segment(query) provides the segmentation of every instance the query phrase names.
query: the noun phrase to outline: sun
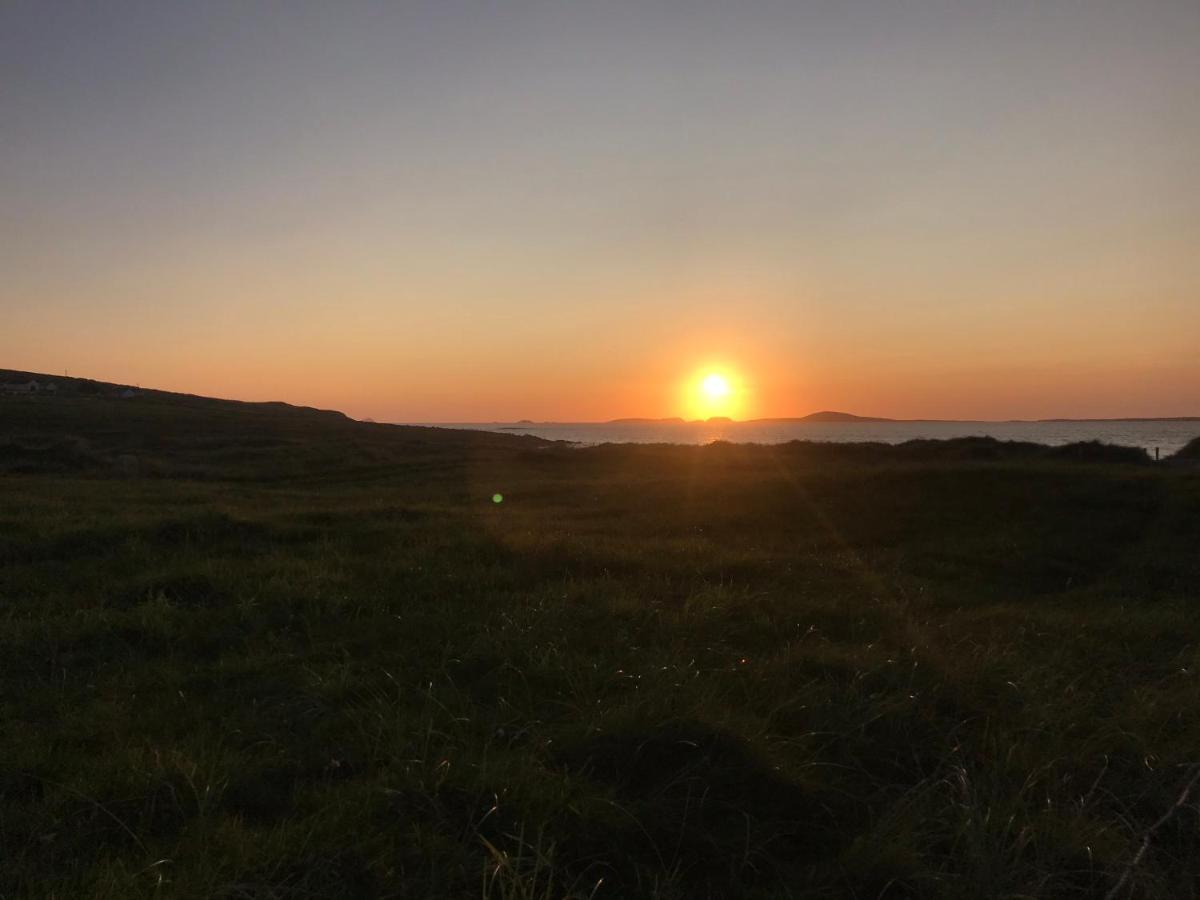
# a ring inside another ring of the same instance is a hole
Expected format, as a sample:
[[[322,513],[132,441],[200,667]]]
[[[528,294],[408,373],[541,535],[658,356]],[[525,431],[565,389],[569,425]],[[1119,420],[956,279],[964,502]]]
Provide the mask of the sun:
[[[732,389],[727,378],[719,373],[709,373],[702,382],[701,387],[704,394],[709,400],[714,401],[727,397],[732,393]]]
[[[692,417],[704,419],[715,416],[732,416],[737,410],[740,390],[736,387],[736,382],[727,372],[719,370],[703,370],[691,383],[687,403]]]

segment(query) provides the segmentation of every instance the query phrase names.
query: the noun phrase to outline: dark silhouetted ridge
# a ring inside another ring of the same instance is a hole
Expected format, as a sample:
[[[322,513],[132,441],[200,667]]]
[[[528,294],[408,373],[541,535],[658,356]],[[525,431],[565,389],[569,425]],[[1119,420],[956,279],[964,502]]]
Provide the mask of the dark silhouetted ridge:
[[[298,476],[343,479],[398,466],[420,466],[444,458],[448,450],[462,458],[464,451],[473,458],[542,448],[554,443],[537,437],[481,431],[359,422],[340,412],[277,402],[250,402],[212,398],[79,378],[0,369],[0,385],[38,385],[37,391],[0,393],[0,472],[82,472],[136,476],[270,480]]]
[[[751,420],[758,423],[793,423],[806,422],[823,423],[846,422],[884,422],[897,421],[889,418],[859,416],[848,413],[836,411],[820,411],[801,417],[768,418]]]

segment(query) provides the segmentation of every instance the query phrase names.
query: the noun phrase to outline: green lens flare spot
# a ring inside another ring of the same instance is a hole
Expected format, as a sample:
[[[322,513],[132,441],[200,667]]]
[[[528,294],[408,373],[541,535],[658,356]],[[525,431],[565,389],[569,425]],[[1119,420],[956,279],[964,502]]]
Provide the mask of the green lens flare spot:
[[[498,504],[503,503],[503,495],[499,493],[492,494],[492,498],[493,503]]]

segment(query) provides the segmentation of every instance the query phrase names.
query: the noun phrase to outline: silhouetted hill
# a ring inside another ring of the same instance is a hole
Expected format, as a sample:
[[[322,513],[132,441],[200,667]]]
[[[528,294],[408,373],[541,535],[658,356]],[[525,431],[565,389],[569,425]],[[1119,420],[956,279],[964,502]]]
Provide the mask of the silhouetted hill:
[[[820,411],[801,417],[766,418],[751,420],[757,423],[790,423],[811,422],[822,423],[845,422],[884,422],[897,421],[892,419],[876,417],[867,417],[836,411]]]
[[[215,398],[198,395],[143,388],[133,385],[66,376],[58,376],[14,370],[0,369],[0,384],[18,383],[35,381],[43,385],[55,385],[57,395],[87,397],[109,397],[127,401],[158,402],[183,407],[210,408],[219,407],[296,415],[316,416],[327,419],[351,421],[345,414],[339,411],[290,404],[280,401],[244,401]]]
[[[358,472],[398,466],[428,465],[428,459],[444,459],[449,448],[457,460],[538,448],[554,443],[535,437],[491,432],[358,422],[340,412],[275,402],[246,402],[132,387],[128,385],[0,369],[0,384],[36,382],[56,384],[56,392],[11,396],[0,392],[0,471],[75,471],[197,478],[280,478],[300,475],[346,477]]]

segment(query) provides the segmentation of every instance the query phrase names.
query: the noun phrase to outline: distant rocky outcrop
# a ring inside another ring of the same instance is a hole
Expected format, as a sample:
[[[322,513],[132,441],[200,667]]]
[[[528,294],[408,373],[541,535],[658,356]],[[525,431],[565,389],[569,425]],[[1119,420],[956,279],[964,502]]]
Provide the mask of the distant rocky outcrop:
[[[859,416],[849,413],[834,411],[820,411],[801,417],[794,417],[759,419],[753,421],[761,423],[798,423],[802,422],[821,423],[848,422],[884,422],[897,421],[889,418]]]

